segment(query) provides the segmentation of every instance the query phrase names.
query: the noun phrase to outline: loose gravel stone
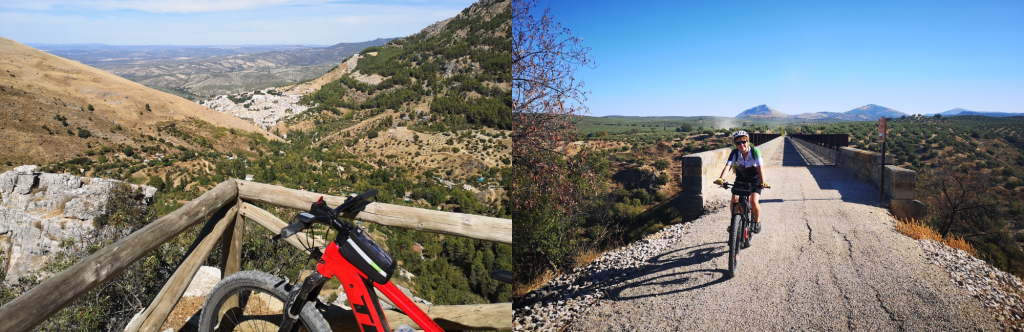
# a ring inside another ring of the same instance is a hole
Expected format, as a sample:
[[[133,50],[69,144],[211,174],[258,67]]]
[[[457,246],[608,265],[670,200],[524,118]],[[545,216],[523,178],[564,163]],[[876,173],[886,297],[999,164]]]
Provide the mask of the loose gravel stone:
[[[1024,332],[1024,302],[1020,301],[1024,293],[1024,288],[1020,279],[1013,275],[999,270],[986,262],[971,255],[961,250],[944,245],[935,240],[919,240],[919,245],[933,263],[949,272],[951,282],[967,291],[981,301],[986,308],[993,314],[1006,330]]]

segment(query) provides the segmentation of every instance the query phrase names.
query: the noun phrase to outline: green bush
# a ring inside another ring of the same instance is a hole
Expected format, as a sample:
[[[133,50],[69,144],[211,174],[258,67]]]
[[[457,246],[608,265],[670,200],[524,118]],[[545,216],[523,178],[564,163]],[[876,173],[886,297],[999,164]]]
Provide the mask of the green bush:
[[[661,159],[659,159],[654,163],[654,167],[660,171],[663,170],[667,169],[670,165],[670,164],[667,160]]]

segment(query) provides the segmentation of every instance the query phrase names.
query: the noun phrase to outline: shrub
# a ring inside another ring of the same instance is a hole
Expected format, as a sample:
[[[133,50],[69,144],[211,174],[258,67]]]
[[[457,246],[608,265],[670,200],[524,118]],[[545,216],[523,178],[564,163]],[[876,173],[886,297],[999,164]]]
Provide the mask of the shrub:
[[[93,106],[94,105],[88,104],[87,108],[89,111],[93,111],[95,110]]]
[[[658,159],[660,160],[655,161],[654,165],[655,169],[656,167],[659,171],[667,169],[670,165],[669,161],[662,159]]]
[[[134,154],[134,150],[131,146],[126,146],[122,151],[126,157],[132,157]]]
[[[90,131],[84,129],[80,129],[77,134],[80,138],[87,138],[91,137],[91,132],[88,132]]]

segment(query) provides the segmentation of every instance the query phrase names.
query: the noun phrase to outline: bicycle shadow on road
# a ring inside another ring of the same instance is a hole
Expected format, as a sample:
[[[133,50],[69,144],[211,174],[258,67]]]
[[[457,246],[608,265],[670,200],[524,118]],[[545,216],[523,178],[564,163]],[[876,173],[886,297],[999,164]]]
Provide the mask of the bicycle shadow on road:
[[[608,298],[612,300],[628,300],[686,292],[699,289],[721,283],[728,280],[727,271],[723,269],[706,269],[688,270],[687,267],[698,266],[717,258],[723,257],[727,253],[726,242],[722,241],[668,251],[654,258],[654,262],[630,276],[633,280],[624,281],[607,291]],[[668,290],[649,294],[629,295],[622,294],[627,290],[642,291],[637,286],[648,286],[642,289],[655,289]],[[683,257],[674,259],[668,258],[682,251],[686,252]],[[683,270],[675,273],[664,273],[675,270]]]

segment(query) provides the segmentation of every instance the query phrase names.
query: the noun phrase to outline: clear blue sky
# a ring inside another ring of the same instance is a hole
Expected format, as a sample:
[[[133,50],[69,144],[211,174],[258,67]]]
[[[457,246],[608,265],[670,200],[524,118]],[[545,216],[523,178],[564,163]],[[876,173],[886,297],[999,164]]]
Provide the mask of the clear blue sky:
[[[338,1],[314,0],[0,0],[0,36],[24,43],[66,44],[99,43],[114,45],[143,45],[166,44],[176,45],[309,44],[330,45],[342,42],[356,42],[389,37],[402,37],[413,34],[426,26],[455,15],[476,1],[468,0],[434,0],[428,1],[406,0],[360,0]]]
[[[701,115],[732,116],[762,103],[787,114],[826,111],[841,112],[872,103],[910,114],[943,112],[957,107],[984,112],[1024,112],[1024,1],[596,1],[552,0],[550,4],[554,18],[583,38],[599,65],[597,69],[583,69],[579,74],[592,92],[588,104],[592,115]]]

